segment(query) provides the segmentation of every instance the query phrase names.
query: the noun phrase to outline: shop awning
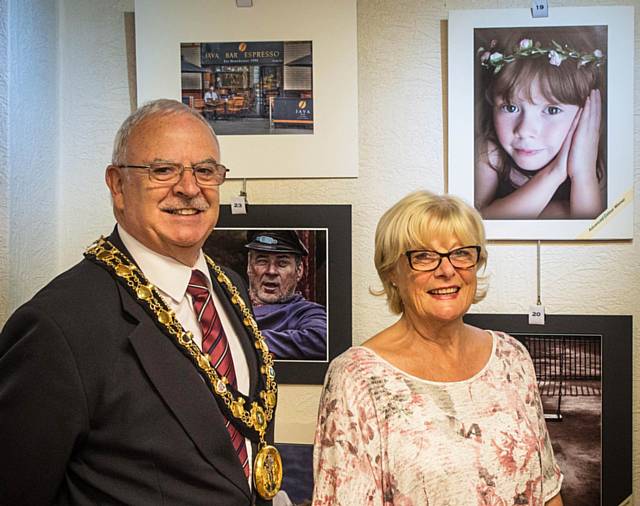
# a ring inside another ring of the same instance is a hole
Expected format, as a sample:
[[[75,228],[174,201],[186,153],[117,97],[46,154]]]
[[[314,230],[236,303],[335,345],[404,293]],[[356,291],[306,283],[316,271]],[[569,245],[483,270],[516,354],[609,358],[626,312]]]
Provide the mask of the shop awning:
[[[181,72],[184,73],[207,73],[211,71],[203,68],[193,64],[183,59],[181,59]]]
[[[291,61],[291,62],[284,64],[287,66],[308,67],[312,67],[312,56],[313,55],[310,54],[306,55]]]

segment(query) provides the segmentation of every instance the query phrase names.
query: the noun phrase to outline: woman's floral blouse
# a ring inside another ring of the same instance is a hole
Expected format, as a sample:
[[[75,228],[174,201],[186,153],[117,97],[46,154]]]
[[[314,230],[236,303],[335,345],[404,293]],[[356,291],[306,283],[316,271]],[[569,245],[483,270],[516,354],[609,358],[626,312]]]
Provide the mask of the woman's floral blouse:
[[[560,491],[562,475],[556,463],[546,427],[532,363],[526,349],[510,335],[492,332],[493,348],[491,356],[484,368],[470,379],[458,382],[436,382],[423,380],[404,373],[365,347],[353,347],[332,362],[328,371],[321,400],[314,452],[315,489],[313,502],[315,506],[333,505],[356,506],[374,505],[423,506],[482,506],[542,505]]]

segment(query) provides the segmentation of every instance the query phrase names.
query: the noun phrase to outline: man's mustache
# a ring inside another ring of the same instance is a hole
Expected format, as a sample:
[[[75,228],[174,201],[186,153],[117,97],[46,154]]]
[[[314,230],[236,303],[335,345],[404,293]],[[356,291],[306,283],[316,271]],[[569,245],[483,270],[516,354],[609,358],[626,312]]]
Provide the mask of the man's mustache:
[[[181,209],[194,209],[200,211],[205,211],[209,209],[210,205],[202,195],[197,196],[192,198],[180,198],[167,202],[163,202],[160,206],[161,211],[173,211]]]

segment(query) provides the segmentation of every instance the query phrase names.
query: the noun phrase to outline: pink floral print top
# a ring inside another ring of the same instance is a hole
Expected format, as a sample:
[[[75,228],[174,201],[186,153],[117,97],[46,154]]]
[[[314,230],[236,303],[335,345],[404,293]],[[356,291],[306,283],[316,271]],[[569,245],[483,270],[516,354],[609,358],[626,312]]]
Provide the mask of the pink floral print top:
[[[458,382],[433,382],[414,377],[398,369],[365,347],[352,347],[332,362],[327,374],[320,404],[314,451],[314,506],[334,505],[355,506],[375,505],[418,506],[481,506],[542,505],[559,493],[563,477],[556,463],[546,427],[532,363],[527,351],[517,340],[505,334],[492,332],[493,348],[491,356],[484,368],[471,378]]]

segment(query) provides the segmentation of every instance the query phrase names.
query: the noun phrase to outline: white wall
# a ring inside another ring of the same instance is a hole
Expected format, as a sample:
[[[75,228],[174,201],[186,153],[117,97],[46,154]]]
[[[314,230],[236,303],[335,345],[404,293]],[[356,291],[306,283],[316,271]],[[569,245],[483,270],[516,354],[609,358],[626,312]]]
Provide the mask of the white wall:
[[[9,310],[8,294],[9,278],[9,184],[8,157],[9,128],[8,123],[8,85],[9,39],[9,11],[8,0],[0,0],[0,322],[7,318]]]
[[[109,233],[113,222],[107,193],[102,180],[115,130],[130,109],[130,94],[124,12],[133,8],[132,1],[102,0],[58,0],[59,11],[53,2],[8,0],[21,16],[11,27],[11,40],[20,43],[11,55],[10,132],[10,256],[2,255],[3,241],[0,237],[0,274],[9,270],[11,284],[18,286],[8,294],[10,308],[23,301],[50,277],[80,259],[83,248],[99,235]],[[448,9],[469,8],[472,2],[461,0],[358,0],[359,124],[360,178],[345,180],[260,180],[247,183],[251,203],[348,203],[353,205],[353,340],[357,344],[394,320],[387,312],[383,301],[370,296],[367,288],[378,285],[372,260],[374,227],[382,212],[406,193],[421,187],[440,192],[445,191],[445,98],[441,87],[446,64],[445,32]],[[635,351],[640,344],[640,203],[637,183],[634,242],[592,243],[545,243],[542,247],[542,297],[548,313],[633,314]],[[535,243],[490,243],[489,270],[491,286],[487,299],[473,309],[477,312],[524,313],[535,300],[536,280]],[[311,442],[320,387],[282,386],[276,435],[280,441]],[[473,8],[530,7],[527,0],[501,1],[475,0]],[[634,365],[634,419],[640,414],[640,361]],[[2,106],[0,97],[0,192],[4,192]],[[639,1],[606,2],[636,5],[636,70],[640,65],[638,13]],[[240,182],[231,181],[223,186],[223,203],[240,191]],[[640,459],[634,458],[634,492],[640,498]],[[554,2],[552,6],[602,4],[585,0],[578,2]],[[640,91],[636,91],[634,114],[637,129],[640,109]],[[0,236],[6,229],[5,211],[0,202]],[[640,429],[637,422],[634,429],[635,448],[640,444]],[[59,14],[58,51],[53,42]],[[640,179],[640,164],[636,153],[635,180]],[[2,61],[2,15],[0,19],[0,65]],[[59,164],[51,163],[51,155],[59,152]],[[28,269],[35,270],[35,278],[25,276]],[[59,124],[50,124],[57,113]]]
[[[61,12],[60,28],[61,56],[60,86],[62,91],[60,127],[60,147],[61,157],[59,185],[59,228],[58,269],[64,269],[76,263],[87,245],[101,235],[110,233],[114,223],[109,196],[104,180],[105,167],[110,163],[114,135],[119,126],[130,112],[129,87],[127,72],[127,48],[125,34],[125,12],[133,10],[133,1],[60,0]]]
[[[59,160],[59,135],[58,112],[59,107],[58,22],[56,2],[48,0],[9,0],[8,117],[8,153],[9,253],[5,267],[9,273],[8,298],[11,309],[48,281],[56,271],[56,255],[58,251],[56,224],[59,220],[57,187]]]

